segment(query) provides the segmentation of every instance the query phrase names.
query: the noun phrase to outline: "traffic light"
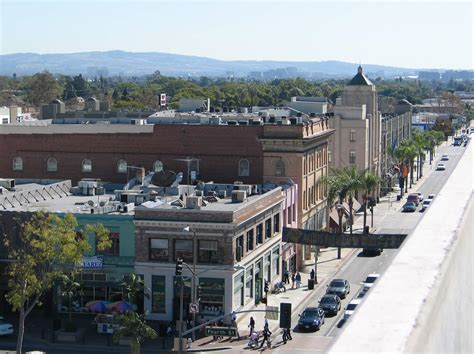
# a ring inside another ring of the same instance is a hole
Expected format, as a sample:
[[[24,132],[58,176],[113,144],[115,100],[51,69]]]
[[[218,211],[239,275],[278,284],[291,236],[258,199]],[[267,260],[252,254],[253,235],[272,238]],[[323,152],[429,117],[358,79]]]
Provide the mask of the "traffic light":
[[[269,282],[267,281],[265,281],[264,288],[264,292],[267,293],[268,293],[269,289]]]
[[[197,296],[196,298],[198,302],[201,298],[202,294],[202,288],[203,287],[199,286],[197,288]]]
[[[176,276],[180,276],[182,275],[183,261],[181,258],[178,258],[177,260],[175,274]]]

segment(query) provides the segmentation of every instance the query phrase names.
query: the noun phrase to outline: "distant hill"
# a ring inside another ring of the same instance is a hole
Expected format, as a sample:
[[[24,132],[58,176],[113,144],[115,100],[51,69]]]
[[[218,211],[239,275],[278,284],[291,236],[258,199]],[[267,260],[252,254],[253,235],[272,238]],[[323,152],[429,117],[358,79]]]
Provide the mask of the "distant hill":
[[[47,54],[21,53],[4,55],[0,55],[0,75],[26,75],[35,73],[45,70],[58,74],[76,75],[80,73],[87,75],[87,73],[99,72],[105,68],[109,75],[138,76],[152,73],[158,69],[163,75],[174,76],[228,76],[230,72],[237,77],[244,77],[253,71],[261,72],[289,67],[293,68],[290,76],[323,77],[347,77],[352,75],[356,72],[358,64],[338,61],[302,62],[284,61],[257,61],[253,60],[243,61],[225,61],[202,57],[155,52],[146,52],[142,53],[119,51],[108,51],[106,52],[88,52],[65,54]],[[363,64],[364,72],[382,76],[415,75],[418,69],[401,68],[379,65]]]

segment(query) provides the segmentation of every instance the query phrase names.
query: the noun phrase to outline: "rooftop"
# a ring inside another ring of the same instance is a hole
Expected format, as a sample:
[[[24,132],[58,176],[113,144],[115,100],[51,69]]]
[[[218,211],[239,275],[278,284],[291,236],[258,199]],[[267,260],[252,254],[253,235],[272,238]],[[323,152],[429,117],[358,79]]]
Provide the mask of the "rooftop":
[[[351,79],[347,85],[354,86],[372,86],[373,84],[363,73],[362,67],[360,65],[358,68],[358,73]]]

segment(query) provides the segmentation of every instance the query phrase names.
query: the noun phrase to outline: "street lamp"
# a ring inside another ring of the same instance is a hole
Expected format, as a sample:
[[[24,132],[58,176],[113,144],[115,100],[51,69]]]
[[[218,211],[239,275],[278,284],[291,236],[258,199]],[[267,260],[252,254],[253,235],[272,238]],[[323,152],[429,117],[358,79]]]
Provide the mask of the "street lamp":
[[[193,304],[196,304],[196,268],[197,254],[196,235],[196,231],[192,228],[189,226],[183,227],[183,231],[189,232],[193,232],[193,267],[192,271],[193,275],[192,280],[192,300]],[[194,311],[192,315],[193,319],[193,328],[195,325],[195,313]],[[195,338],[195,333],[193,330],[192,335],[192,339],[194,342]]]
[[[335,206],[337,210],[339,218],[339,240],[338,245],[339,243],[338,250],[338,259],[341,259],[341,251],[340,242],[340,238],[343,232],[342,222],[343,210],[344,208],[342,204],[336,204]]]

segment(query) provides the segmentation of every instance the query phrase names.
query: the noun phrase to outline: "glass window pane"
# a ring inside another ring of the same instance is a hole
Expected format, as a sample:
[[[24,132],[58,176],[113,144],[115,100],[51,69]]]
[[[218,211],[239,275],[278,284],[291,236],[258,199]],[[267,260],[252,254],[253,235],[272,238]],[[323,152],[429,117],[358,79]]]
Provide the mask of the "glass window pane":
[[[166,313],[166,280],[165,276],[160,276],[152,275],[152,308],[151,313]]]

